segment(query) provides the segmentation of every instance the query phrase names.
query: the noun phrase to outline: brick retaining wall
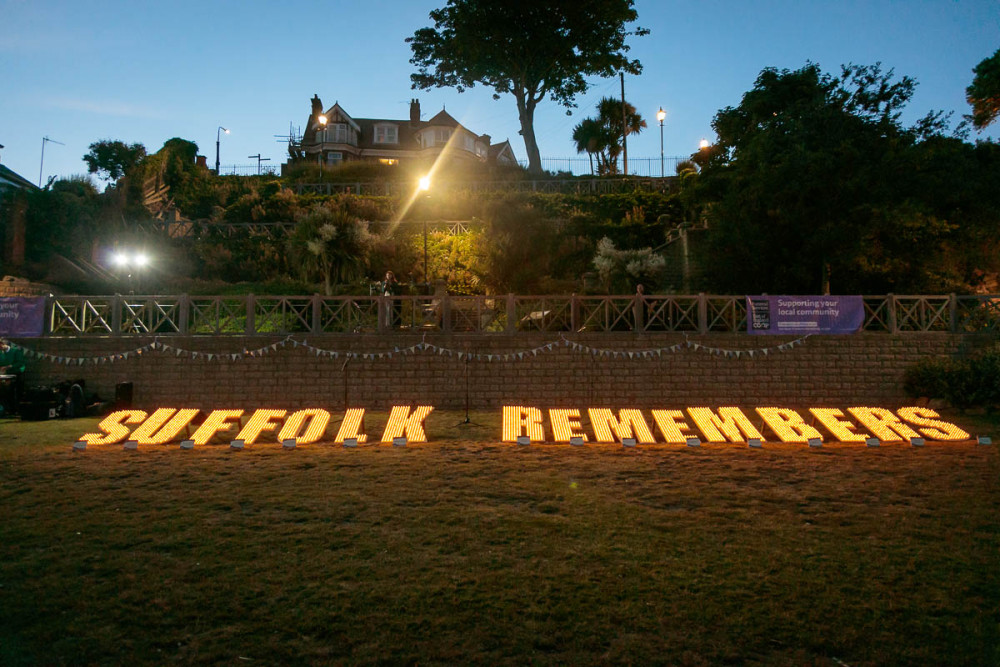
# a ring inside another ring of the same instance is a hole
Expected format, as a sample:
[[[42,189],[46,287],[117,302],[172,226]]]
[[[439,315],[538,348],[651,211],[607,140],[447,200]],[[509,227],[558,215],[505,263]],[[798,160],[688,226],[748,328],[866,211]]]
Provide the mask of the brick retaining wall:
[[[266,347],[283,340],[279,337],[163,337],[160,342],[186,351],[183,355],[157,349],[111,362],[66,365],[47,360],[30,360],[25,383],[30,386],[77,378],[86,379],[88,390],[112,399],[116,382],[133,381],[135,407],[165,406],[210,408],[301,407],[311,406],[338,409],[348,406],[382,409],[392,404],[429,404],[441,408],[464,408],[467,366],[470,408],[484,410],[515,403],[545,407],[667,407],[691,405],[787,406],[872,404],[890,407],[907,403],[901,384],[904,370],[923,356],[959,354],[978,345],[982,338],[942,333],[897,334],[865,333],[849,336],[813,336],[783,352],[773,349],[792,338],[735,334],[684,335],[574,334],[570,340],[582,345],[625,352],[664,348],[689,342],[711,348],[743,351],[772,347],[771,354],[728,358],[688,346],[653,358],[602,358],[564,345],[556,335],[474,336],[427,334],[426,343],[453,350],[501,355],[519,352],[552,342],[560,343],[551,350],[509,361],[465,361],[428,351],[402,355],[393,351],[422,341],[411,335],[373,335],[310,337],[307,342],[319,349],[358,352],[395,352],[393,357],[372,360],[319,357],[309,349],[288,344],[257,358],[191,358],[187,351],[225,355]],[[153,341],[149,338],[39,338],[14,341],[28,349],[65,357],[90,359],[137,349]]]

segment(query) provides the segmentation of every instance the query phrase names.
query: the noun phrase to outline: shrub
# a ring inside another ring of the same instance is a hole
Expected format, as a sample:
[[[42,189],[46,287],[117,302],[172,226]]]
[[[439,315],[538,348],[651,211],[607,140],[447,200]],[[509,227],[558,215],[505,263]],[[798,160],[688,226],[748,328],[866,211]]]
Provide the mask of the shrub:
[[[962,408],[975,407],[993,407],[1000,406],[1000,345],[995,345],[977,356],[957,359],[941,358],[922,360],[907,370],[904,379],[904,389],[909,395],[944,399],[954,406]]]

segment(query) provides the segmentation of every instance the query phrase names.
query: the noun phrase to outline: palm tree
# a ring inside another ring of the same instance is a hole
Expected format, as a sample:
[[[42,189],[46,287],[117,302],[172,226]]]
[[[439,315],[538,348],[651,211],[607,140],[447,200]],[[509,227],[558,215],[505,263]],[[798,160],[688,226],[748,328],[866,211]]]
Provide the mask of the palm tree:
[[[577,153],[587,151],[590,162],[590,169],[592,176],[594,172],[594,155],[598,154],[598,165],[601,165],[600,156],[606,147],[607,140],[603,129],[596,119],[586,118],[574,127],[572,138],[576,145]]]
[[[598,117],[585,119],[574,128],[573,137],[578,153],[586,151],[591,159],[591,170],[593,174],[593,158],[597,156],[597,174],[618,174],[617,159],[622,151],[622,102],[613,98],[605,97],[597,105]],[[636,134],[648,126],[632,104],[624,102],[626,134]]]

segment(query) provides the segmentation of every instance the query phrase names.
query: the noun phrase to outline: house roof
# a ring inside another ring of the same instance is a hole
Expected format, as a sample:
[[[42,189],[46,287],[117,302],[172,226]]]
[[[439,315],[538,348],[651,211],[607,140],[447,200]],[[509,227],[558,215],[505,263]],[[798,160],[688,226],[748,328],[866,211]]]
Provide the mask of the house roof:
[[[462,127],[460,123],[446,112],[443,108],[441,111],[425,123],[426,126],[439,126],[458,127]]]
[[[0,163],[0,187],[15,187],[21,189],[39,189],[36,185]]]

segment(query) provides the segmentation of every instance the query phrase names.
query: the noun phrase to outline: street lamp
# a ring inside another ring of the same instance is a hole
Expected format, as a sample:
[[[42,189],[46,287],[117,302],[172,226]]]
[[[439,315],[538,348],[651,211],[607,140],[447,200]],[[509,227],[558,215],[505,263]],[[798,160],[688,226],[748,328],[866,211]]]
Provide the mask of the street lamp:
[[[656,116],[659,122],[660,132],[661,156],[661,178],[663,178],[665,174],[664,157],[664,146],[663,135],[664,121],[667,113],[660,107]]]
[[[133,271],[135,274],[135,286],[141,290],[141,271],[147,267],[150,261],[148,256],[144,252],[140,251],[131,254],[126,251],[117,251],[112,257],[112,261],[115,266],[126,273],[130,294],[134,294],[133,281]]]
[[[707,149],[710,145],[707,139],[703,138],[702,138],[699,143],[699,147],[702,151],[703,150]]]
[[[217,177],[220,175],[220,143],[221,133],[223,132],[228,135],[231,131],[221,126],[219,126],[217,131],[216,154],[215,169]]]
[[[428,264],[428,232],[426,216],[425,210],[423,225],[423,268],[425,288],[425,292],[429,292],[429,281],[427,272]],[[429,193],[431,182],[431,176],[428,174],[419,178],[418,183],[418,192]],[[429,194],[424,195],[429,197]]]

